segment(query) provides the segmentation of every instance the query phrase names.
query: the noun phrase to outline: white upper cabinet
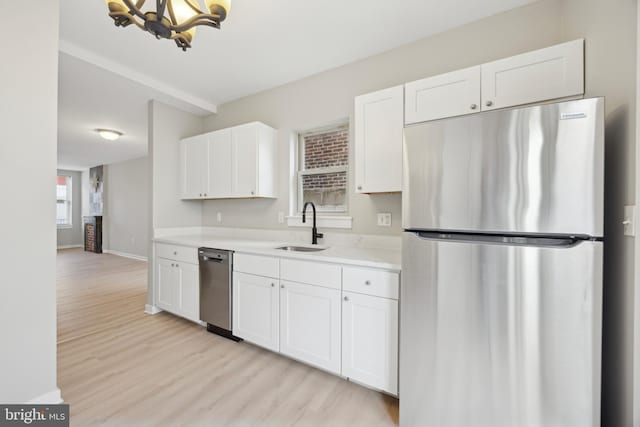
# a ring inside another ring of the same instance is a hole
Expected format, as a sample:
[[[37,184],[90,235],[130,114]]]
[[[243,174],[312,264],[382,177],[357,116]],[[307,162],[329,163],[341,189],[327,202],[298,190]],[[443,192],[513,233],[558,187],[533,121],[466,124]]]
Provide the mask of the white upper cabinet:
[[[181,199],[251,198],[256,197],[276,198],[276,130],[258,122],[254,122],[201,135],[180,141]]]
[[[258,122],[254,122],[232,128],[232,197],[241,198],[261,197],[266,198],[276,198],[276,130]]]
[[[582,95],[584,91],[584,40],[581,39],[565,43],[507,58],[482,65],[482,88],[483,110],[489,110],[578,95]]]
[[[206,135],[200,135],[182,140],[179,144],[180,150],[180,159],[181,199],[194,199],[206,197],[204,195],[208,190],[207,186],[208,182],[208,140]]]
[[[584,95],[584,39],[569,42],[495,61],[481,65],[423,79],[405,84],[405,125],[450,117],[568,97]]]
[[[404,122],[403,118],[404,104],[404,91],[403,86],[398,86],[360,96],[355,98],[355,147],[356,193],[373,193],[396,192],[401,191],[402,177],[402,139]]]
[[[230,196],[232,172],[232,140],[231,129],[224,129],[219,131],[213,132],[208,134],[208,142],[209,146],[208,155],[208,182],[208,189],[206,197],[211,198],[224,198]]]
[[[480,111],[481,66],[477,66],[427,78],[405,84],[405,124],[409,124],[468,114]]]

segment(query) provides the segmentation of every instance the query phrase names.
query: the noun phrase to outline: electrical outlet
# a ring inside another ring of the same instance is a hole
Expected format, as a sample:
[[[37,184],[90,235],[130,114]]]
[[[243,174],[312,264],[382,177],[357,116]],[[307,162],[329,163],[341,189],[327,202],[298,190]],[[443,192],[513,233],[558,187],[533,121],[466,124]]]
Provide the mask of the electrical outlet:
[[[278,212],[278,223],[283,224],[284,222],[284,212]]]
[[[625,206],[624,209],[624,220],[623,218],[624,234],[626,236],[635,236],[635,206]]]
[[[377,225],[383,227],[391,227],[392,220],[391,219],[391,213],[378,213],[377,216]]]
[[[219,212],[217,214],[217,222],[222,222],[222,214],[223,213]]]

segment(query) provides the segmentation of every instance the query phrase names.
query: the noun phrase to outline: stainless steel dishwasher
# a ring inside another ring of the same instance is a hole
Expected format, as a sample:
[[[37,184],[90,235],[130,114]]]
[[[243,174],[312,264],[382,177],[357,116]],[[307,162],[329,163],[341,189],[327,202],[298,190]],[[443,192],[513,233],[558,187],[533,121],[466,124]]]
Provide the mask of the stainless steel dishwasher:
[[[207,323],[207,330],[211,332],[239,342],[241,339],[232,335],[232,300],[233,296],[232,287],[232,271],[233,251],[207,248],[199,248],[200,310],[200,319]]]

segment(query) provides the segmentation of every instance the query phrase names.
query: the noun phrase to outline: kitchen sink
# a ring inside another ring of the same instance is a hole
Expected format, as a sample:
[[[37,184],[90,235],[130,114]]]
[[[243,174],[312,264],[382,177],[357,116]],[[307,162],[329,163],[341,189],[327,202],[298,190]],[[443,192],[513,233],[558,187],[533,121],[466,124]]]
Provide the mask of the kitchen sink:
[[[287,251],[302,252],[316,252],[324,250],[328,248],[319,247],[297,246],[282,246],[275,249]]]

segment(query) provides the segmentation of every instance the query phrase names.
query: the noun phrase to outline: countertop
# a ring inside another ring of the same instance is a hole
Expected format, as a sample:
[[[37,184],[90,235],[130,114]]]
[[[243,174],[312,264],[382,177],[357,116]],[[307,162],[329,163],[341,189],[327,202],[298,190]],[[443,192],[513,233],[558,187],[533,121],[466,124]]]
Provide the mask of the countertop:
[[[154,238],[154,242],[165,243],[197,248],[204,247],[228,250],[240,253],[263,255],[284,258],[336,263],[350,265],[401,271],[401,250],[391,249],[355,247],[329,245],[316,245],[327,249],[316,252],[293,252],[275,249],[281,246],[312,246],[308,244],[301,244],[297,242],[288,242],[268,240],[254,240],[243,238],[234,238],[204,235],[173,235]]]

